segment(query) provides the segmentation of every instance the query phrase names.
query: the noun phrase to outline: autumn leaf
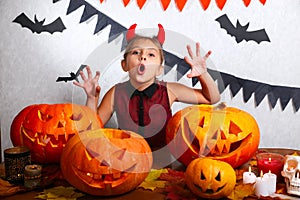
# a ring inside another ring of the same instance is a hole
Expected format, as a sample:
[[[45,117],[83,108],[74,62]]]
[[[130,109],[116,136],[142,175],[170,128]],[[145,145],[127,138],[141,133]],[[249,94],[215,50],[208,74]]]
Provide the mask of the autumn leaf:
[[[82,193],[75,192],[75,188],[74,187],[70,187],[58,186],[57,187],[49,188],[51,189],[46,189],[42,192],[38,194],[35,198],[42,199],[52,199],[69,200],[75,200],[80,197],[84,196],[84,194]]]
[[[254,194],[254,189],[253,184],[237,184],[234,189],[233,192],[226,198],[233,200],[237,200],[244,199],[244,198],[249,196],[253,194]]]
[[[168,169],[151,169],[151,170],[146,178],[138,187],[144,188],[145,189],[152,190],[152,191],[156,189],[157,188],[165,188],[166,181],[160,180],[159,181],[159,176],[160,178],[161,174],[169,172],[166,170]]]

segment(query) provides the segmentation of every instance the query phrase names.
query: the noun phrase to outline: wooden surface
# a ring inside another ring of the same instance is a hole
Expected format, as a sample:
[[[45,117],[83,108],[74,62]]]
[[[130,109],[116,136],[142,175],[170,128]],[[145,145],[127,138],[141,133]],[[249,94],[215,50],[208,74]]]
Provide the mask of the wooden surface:
[[[152,200],[161,200],[165,199],[165,195],[162,190],[159,189],[152,191],[140,188],[119,196],[109,197],[100,197],[92,196],[87,194],[83,197],[77,199],[81,200],[99,199],[116,200],[131,200],[135,199]],[[12,196],[4,197],[0,197],[0,199],[11,200],[21,200],[34,199],[34,197],[40,192],[37,188],[36,190],[22,193],[19,193]],[[263,151],[277,153],[284,155],[288,155],[292,154],[296,152],[299,156],[300,154],[300,150],[287,149],[275,148],[260,148],[259,151]],[[244,198],[248,200],[257,199],[256,197],[252,196],[253,197]],[[284,198],[288,197],[289,196],[284,196]],[[292,196],[291,198],[287,198],[289,199],[293,199]],[[281,199],[279,198],[274,198],[277,199]],[[298,197],[295,198],[298,199]]]

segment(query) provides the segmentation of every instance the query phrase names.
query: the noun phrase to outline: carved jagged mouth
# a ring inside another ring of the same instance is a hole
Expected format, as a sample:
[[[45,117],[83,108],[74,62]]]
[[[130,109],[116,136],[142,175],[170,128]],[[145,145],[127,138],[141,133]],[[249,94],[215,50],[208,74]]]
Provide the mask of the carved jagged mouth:
[[[218,193],[220,191],[226,186],[226,184],[220,187],[219,186],[215,192],[213,189],[208,189],[205,191],[202,190],[202,188],[195,184],[193,184],[201,193],[210,194]]]
[[[112,169],[106,166],[99,166],[101,169],[101,167],[105,167],[106,168],[102,171],[107,171],[107,173],[102,173],[104,174],[98,173],[86,172],[82,170],[75,166],[72,166],[75,172],[80,178],[83,181],[87,184],[94,187],[101,188],[105,188],[109,187],[112,188],[122,184],[132,170],[133,171],[136,167],[136,163],[129,168],[123,171],[115,170],[117,169]]]
[[[45,146],[49,145],[53,148],[64,147],[68,140],[75,135],[75,133],[71,133],[55,134],[49,134],[39,133],[37,132],[33,133],[32,131],[28,130],[23,127],[21,127],[21,134],[26,137],[23,139],[27,139],[29,140],[33,143],[37,143],[38,145]]]

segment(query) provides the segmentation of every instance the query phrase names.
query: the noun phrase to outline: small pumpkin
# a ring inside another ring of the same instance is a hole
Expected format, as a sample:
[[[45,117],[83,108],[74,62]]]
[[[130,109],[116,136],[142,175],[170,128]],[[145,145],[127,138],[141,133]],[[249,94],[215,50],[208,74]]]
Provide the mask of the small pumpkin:
[[[69,141],[63,151],[60,164],[62,172],[66,180],[77,189],[89,194],[99,196],[110,196],[123,194],[134,189],[143,182],[152,166],[153,159],[151,150],[145,139],[141,136],[133,132],[114,129],[103,128],[76,135]]]
[[[228,163],[210,158],[202,157],[204,158],[198,158],[193,160],[187,167],[185,174],[185,180],[188,187],[194,194],[200,197],[208,199],[218,199],[226,197],[230,195],[234,189],[236,182],[236,175],[234,169]]]
[[[215,159],[227,162],[234,168],[241,166],[252,158],[258,148],[260,139],[260,132],[256,120],[248,113],[235,107],[228,107],[223,104],[218,106],[208,105],[195,105],[187,107],[174,114],[167,124],[166,135],[166,139],[170,150],[175,157],[186,166],[194,159],[200,156],[212,157]]]
[[[11,140],[14,146],[27,146],[31,152],[31,158],[33,162],[46,164],[47,163],[58,163],[63,149],[68,140],[75,135],[85,131],[103,127],[100,119],[96,112],[85,106],[68,103],[63,104],[36,104],[27,106],[17,114],[11,124],[10,135]]]

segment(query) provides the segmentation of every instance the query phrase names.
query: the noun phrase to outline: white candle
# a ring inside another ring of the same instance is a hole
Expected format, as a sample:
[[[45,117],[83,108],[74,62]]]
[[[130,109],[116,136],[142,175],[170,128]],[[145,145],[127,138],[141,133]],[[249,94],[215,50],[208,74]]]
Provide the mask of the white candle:
[[[261,170],[261,176],[256,178],[255,189],[255,195],[259,197],[262,196],[269,196],[269,192],[268,181],[263,177],[262,172]]]
[[[243,184],[251,184],[255,183],[257,177],[256,176],[252,171],[251,173],[251,166],[249,166],[249,170],[248,172],[244,172],[243,175]]]
[[[274,194],[276,191],[276,184],[277,178],[276,174],[274,174],[269,171],[269,172],[263,175],[263,178],[268,182],[269,194],[270,195]]]

